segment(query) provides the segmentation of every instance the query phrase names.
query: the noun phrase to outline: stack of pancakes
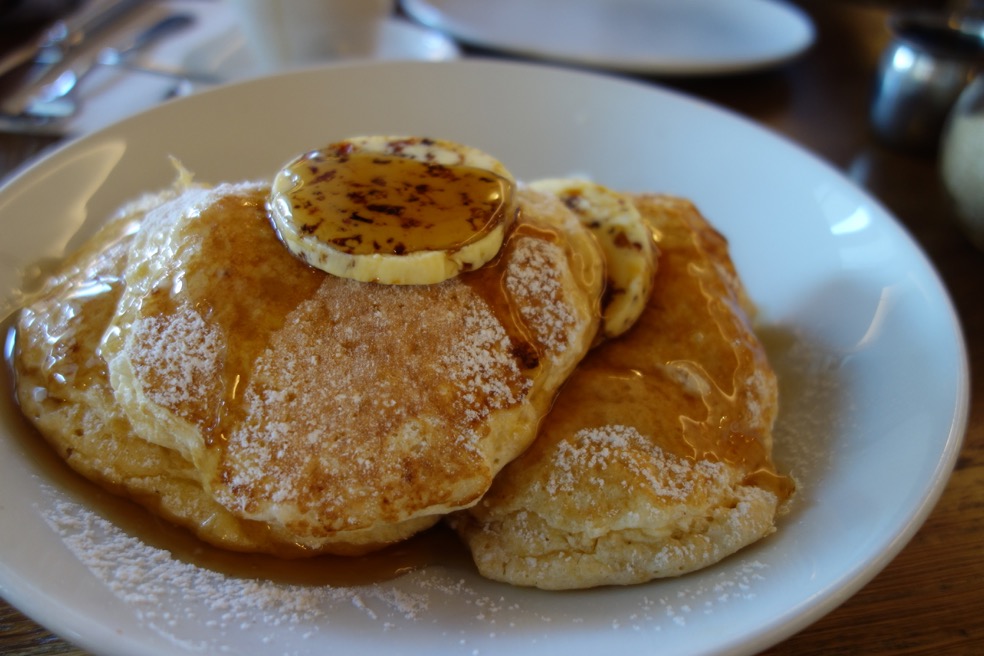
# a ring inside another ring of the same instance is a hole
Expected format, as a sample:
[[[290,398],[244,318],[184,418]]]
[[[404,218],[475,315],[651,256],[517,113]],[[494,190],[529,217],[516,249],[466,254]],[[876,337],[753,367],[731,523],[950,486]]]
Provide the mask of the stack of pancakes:
[[[583,588],[609,584],[629,584],[686,573],[709,565],[772,532],[781,503],[793,492],[791,480],[777,475],[771,461],[772,427],[777,411],[777,382],[748,320],[751,308],[727,252],[727,243],[687,201],[663,196],[633,196],[633,202],[653,230],[660,250],[659,271],[648,303],[631,331],[592,350],[565,384],[531,448],[506,467],[480,503],[450,520],[467,543],[481,572],[489,578],[549,589]]]
[[[447,518],[471,549],[482,574],[500,580],[552,589],[630,583],[692,570],[717,560],[772,531],[777,510],[791,489],[771,464],[771,427],[776,411],[776,381],[748,321],[746,300],[722,239],[688,203],[663,197],[626,196],[653,234],[660,256],[654,291],[639,302],[640,319],[622,336],[604,338],[605,309],[613,303],[607,251],[564,196],[522,187],[517,194],[518,218],[493,262],[434,285],[383,285],[340,278],[312,268],[286,251],[267,217],[268,184],[241,183],[207,187],[185,184],[128,205],[62,267],[19,315],[14,363],[20,407],[72,468],[112,491],[127,495],[218,547],[280,555],[361,554],[392,544]]]

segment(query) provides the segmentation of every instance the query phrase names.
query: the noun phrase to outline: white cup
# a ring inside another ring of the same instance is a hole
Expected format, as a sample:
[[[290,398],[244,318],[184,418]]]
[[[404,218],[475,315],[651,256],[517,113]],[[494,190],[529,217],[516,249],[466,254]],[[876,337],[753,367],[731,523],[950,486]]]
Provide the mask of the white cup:
[[[260,69],[268,72],[296,66],[345,58],[369,57],[376,49],[383,26],[394,10],[395,0],[228,0],[235,12],[248,47]]]
[[[944,186],[952,202],[958,220],[973,243],[984,252],[984,72],[963,91],[948,119],[942,136],[939,164]]]

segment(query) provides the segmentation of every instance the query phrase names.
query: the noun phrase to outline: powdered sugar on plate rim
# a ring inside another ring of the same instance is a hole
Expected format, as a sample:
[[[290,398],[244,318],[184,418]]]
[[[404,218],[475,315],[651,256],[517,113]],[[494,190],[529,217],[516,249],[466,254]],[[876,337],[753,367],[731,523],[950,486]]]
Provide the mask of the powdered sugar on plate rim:
[[[531,646],[562,626],[606,625],[613,631],[653,632],[686,627],[690,616],[715,614],[730,605],[755,601],[757,585],[767,577],[769,566],[753,558],[739,558],[727,568],[664,591],[657,584],[639,588],[638,607],[628,615],[613,614],[602,620],[597,616],[606,614],[602,607],[583,609],[580,615],[560,604],[554,613],[544,612],[543,603],[526,603],[506,586],[476,584],[475,575],[436,568],[411,573],[393,581],[346,587],[322,585],[308,586],[234,577],[179,560],[165,550],[146,544],[49,484],[44,486],[47,503],[42,517],[83,567],[134,614],[135,620],[173,645],[176,653],[242,653],[243,644],[276,647],[277,654],[322,654],[336,628],[360,625],[383,642],[398,646],[401,634],[426,630],[442,651],[475,654],[496,648],[496,639],[514,637],[518,627],[542,626],[530,634]],[[551,593],[530,593],[541,601]]]

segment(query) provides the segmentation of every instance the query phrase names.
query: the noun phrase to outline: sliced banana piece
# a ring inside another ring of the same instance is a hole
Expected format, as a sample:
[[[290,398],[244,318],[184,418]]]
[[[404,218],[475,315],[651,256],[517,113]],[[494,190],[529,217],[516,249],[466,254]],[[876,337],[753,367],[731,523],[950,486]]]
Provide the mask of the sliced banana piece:
[[[652,232],[632,202],[630,198],[596,183],[575,179],[544,179],[529,184],[535,190],[556,195],[569,207],[585,226],[589,228],[602,245],[607,265],[608,284],[602,306],[602,332],[605,337],[612,338],[624,333],[634,324],[646,306],[652,288],[657,265],[657,250]]]
[[[515,179],[493,156],[474,148],[449,141],[411,137],[366,136],[348,139],[299,156],[280,169],[273,181],[269,203],[271,220],[290,252],[330,274],[362,281],[389,284],[435,284],[468,270],[479,268],[495,256],[515,215],[514,198]]]

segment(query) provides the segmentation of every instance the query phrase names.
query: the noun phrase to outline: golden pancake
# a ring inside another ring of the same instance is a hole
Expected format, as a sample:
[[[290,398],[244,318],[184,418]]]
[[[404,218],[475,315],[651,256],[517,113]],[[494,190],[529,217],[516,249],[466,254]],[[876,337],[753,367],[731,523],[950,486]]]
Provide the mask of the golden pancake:
[[[309,267],[286,250],[269,223],[265,205],[267,185],[245,184],[185,189],[174,197],[141,206],[123,228],[102,233],[73,258],[20,317],[15,367],[21,407],[75,469],[115,491],[125,493],[221,547],[286,555],[363,553],[408,536],[479,500],[503,465],[528,447],[558,388],[590,346],[598,329],[605,264],[598,244],[562,204],[549,195],[519,192],[520,215],[494,262],[436,285],[387,286],[338,278]]]
[[[549,589],[581,588],[613,584],[632,584],[692,571],[715,562],[772,532],[777,511],[791,492],[792,482],[776,474],[771,459],[771,432],[777,409],[777,380],[750,325],[747,298],[728,255],[726,242],[687,201],[661,196],[635,196],[633,202],[654,231],[660,255],[654,290],[638,323],[620,338],[605,342],[590,353],[566,383],[532,447],[503,470],[479,505],[451,517],[451,524],[466,541],[482,574],[500,581]]]
[[[180,523],[201,523],[200,531],[213,535],[217,544],[234,547],[267,539],[268,527],[239,520],[202,493],[199,472],[176,452],[139,439],[112,393],[105,364],[97,350],[104,329],[114,315],[122,287],[122,274],[133,232],[146,212],[175,194],[150,195],[123,208],[96,236],[64,262],[39,295],[18,317],[15,367],[18,399],[21,409],[72,468],[111,491],[137,500],[164,517]]]

